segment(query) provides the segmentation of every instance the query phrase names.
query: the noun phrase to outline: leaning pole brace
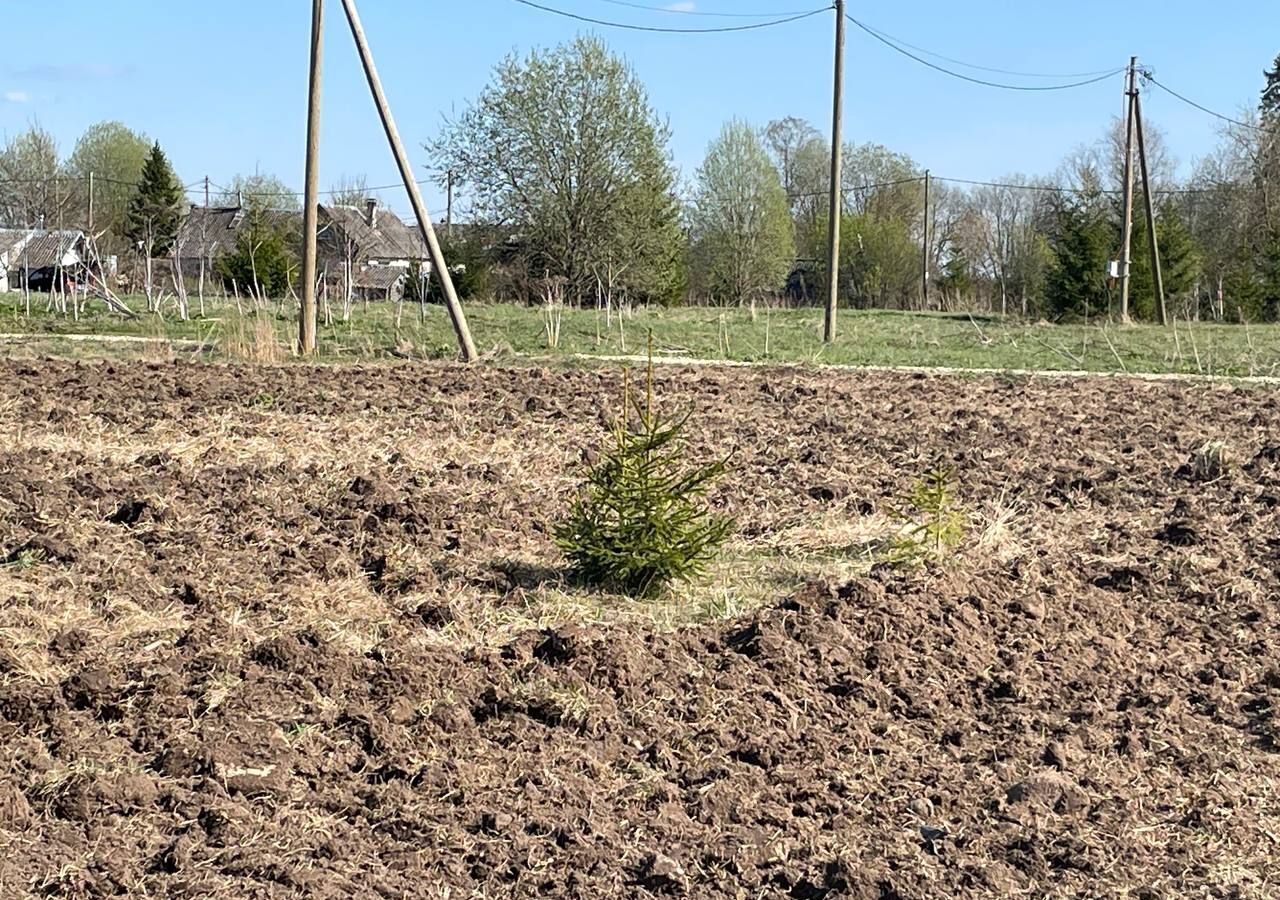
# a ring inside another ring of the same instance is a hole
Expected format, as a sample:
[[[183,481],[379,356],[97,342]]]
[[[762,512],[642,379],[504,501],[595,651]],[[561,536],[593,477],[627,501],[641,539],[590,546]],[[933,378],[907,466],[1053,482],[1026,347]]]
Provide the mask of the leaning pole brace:
[[[479,358],[441,248],[393,118],[355,5],[355,0],[342,0],[347,19],[378,111],[412,205],[422,235],[428,247],[432,266],[442,286],[446,305],[457,339],[463,361],[472,362]]]

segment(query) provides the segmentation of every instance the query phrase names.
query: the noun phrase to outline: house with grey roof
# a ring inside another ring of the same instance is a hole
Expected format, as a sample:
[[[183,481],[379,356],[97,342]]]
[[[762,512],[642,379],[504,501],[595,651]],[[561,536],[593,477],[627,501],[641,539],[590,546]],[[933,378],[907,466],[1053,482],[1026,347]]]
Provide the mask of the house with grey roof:
[[[235,251],[240,235],[251,226],[251,210],[243,206],[207,207],[192,205],[182,220],[170,255],[177,260],[185,279],[213,278],[218,260]],[[301,213],[282,210],[265,210],[259,214],[273,225],[283,228],[287,232],[292,229],[300,231]]]
[[[58,277],[74,278],[82,271],[89,258],[86,235],[80,230],[0,229],[0,293],[20,290],[25,283],[37,290],[48,290]]]
[[[369,199],[363,208],[324,204],[319,209],[318,250],[319,262],[329,289],[339,296],[354,299],[399,299],[411,277],[425,278],[430,270],[427,246],[418,229],[407,224],[391,212],[380,209],[377,200]]]
[[[364,207],[320,205],[317,233],[318,263],[329,290],[338,296],[354,299],[396,299],[402,296],[410,277],[426,277],[430,270],[427,247],[416,227],[411,227],[389,211],[380,209],[376,200],[369,199]],[[219,258],[234,252],[241,234],[252,225],[250,210],[243,206],[213,207],[192,206],[181,224],[172,252],[187,280],[215,278]],[[266,210],[259,214],[295,237],[301,232],[301,214],[295,211]]]

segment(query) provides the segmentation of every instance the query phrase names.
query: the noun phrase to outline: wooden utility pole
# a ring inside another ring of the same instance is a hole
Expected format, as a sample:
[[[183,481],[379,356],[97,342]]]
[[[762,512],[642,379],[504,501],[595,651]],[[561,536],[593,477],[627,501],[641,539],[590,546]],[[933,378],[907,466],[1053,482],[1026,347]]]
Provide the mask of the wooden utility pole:
[[[833,102],[833,114],[829,203],[829,236],[827,260],[827,286],[826,309],[824,321],[824,343],[831,343],[835,339],[839,280],[840,231],[842,207],[842,137],[845,25],[845,0],[835,0],[836,25]]]
[[[307,121],[303,235],[303,293],[300,311],[299,350],[303,356],[313,355],[317,349],[317,315],[316,292],[318,211],[318,162],[320,131],[321,78],[323,31],[323,0],[312,0],[308,117]]]
[[[210,178],[205,175],[204,182],[204,205],[207,210],[210,206]]]
[[[1135,92],[1134,99],[1134,118],[1136,127],[1141,176],[1144,194],[1147,226],[1156,304],[1156,311],[1159,323],[1165,325],[1168,319],[1160,258],[1152,189],[1149,178],[1147,156],[1145,150],[1145,138],[1141,114],[1140,98]]]
[[[1130,321],[1129,306],[1131,263],[1131,248],[1134,198],[1133,167],[1133,148],[1135,133],[1136,72],[1137,64],[1136,57],[1132,57],[1128,70],[1126,95],[1127,101],[1125,155],[1123,165],[1123,190],[1124,204],[1120,274],[1121,284],[1121,321],[1126,322]]]
[[[926,170],[924,178],[924,216],[922,250],[922,310],[927,310],[929,302],[930,261],[930,225],[931,221],[929,209],[931,177],[930,171]]]
[[[422,235],[428,247],[431,264],[442,286],[446,305],[457,339],[461,356],[465,362],[476,361],[478,355],[441,248],[427,211],[384,93],[354,0],[342,0],[351,31],[376,105],[410,200]]]
[[[88,177],[87,229],[87,233],[91,241],[93,238],[94,226],[95,176],[94,172],[90,171]]]

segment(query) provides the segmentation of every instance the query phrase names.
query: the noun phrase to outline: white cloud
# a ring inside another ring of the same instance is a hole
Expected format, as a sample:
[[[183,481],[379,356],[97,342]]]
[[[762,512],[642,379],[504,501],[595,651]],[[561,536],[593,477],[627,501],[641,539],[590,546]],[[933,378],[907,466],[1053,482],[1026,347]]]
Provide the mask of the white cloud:
[[[696,4],[687,0],[684,2],[678,2],[670,4],[663,8],[673,12],[694,12],[696,9]]]
[[[30,102],[31,98],[27,92],[14,90],[4,92],[3,98],[7,103],[22,104]]]

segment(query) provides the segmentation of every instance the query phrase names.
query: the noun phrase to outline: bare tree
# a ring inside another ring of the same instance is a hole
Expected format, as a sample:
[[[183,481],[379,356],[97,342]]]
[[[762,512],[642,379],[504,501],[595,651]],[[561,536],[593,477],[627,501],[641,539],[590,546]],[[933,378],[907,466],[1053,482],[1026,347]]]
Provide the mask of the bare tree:
[[[343,175],[332,185],[329,194],[330,202],[336,206],[343,206],[362,207],[370,192],[366,177],[362,175],[354,176]]]
[[[29,129],[10,139],[0,151],[0,222],[29,227],[51,227],[62,214],[69,212],[73,203],[72,193],[58,183],[64,174],[59,160],[57,142],[51,133],[34,123]]]
[[[821,135],[813,125],[806,121],[795,117],[788,117],[768,123],[764,131],[765,143],[779,172],[784,187],[789,197],[797,193],[797,179],[802,152],[806,146],[821,139]]]

